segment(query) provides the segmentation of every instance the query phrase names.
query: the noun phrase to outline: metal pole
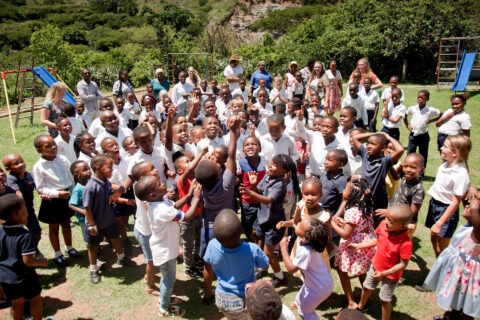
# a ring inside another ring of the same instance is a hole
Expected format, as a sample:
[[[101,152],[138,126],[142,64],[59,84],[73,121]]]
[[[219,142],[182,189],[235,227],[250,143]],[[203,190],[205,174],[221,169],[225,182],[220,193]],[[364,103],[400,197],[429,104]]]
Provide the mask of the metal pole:
[[[172,54],[172,84],[176,83],[175,82],[174,77],[174,54]]]
[[[3,83],[6,100],[10,125],[13,140],[13,144],[16,144],[15,134],[13,126],[12,117],[10,108],[8,95],[5,77],[5,73],[1,72]]]

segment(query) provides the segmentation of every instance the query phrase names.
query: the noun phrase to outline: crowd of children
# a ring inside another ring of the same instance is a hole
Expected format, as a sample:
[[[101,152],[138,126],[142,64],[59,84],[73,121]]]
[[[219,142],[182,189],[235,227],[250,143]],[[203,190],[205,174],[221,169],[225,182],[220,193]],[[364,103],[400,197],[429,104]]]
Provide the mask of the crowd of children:
[[[372,88],[373,78],[354,72],[342,100],[341,75],[333,59],[326,73],[321,62],[315,62],[311,75],[305,79],[294,61],[290,62],[288,75],[259,80],[255,90],[250,90],[241,75],[233,92],[228,84],[200,80],[197,88],[182,70],[178,75],[179,82],[166,91],[149,84],[139,104],[125,70],[121,70],[114,101],[96,93],[73,105],[56,103],[57,117],[48,121],[49,133],[34,137],[33,145],[40,155],[30,174],[21,155],[13,153],[2,156],[5,171],[0,170],[0,299],[12,307],[13,319],[22,319],[24,303],[28,300],[33,318],[40,319],[42,314],[41,286],[34,267],[47,267],[47,261],[37,247],[42,234],[39,221],[46,225],[56,265],[61,268],[69,267],[69,259],[86,259],[72,245],[72,215],[77,220],[87,248],[90,280],[93,284],[101,284],[103,262],[97,258],[101,244],[106,238],[117,254],[117,264],[124,267],[138,266],[131,258],[132,246],[127,233],[130,217],[134,215],[134,234],[146,261],[145,278],[147,294],[158,296],[159,316],[183,316],[182,299],[173,294],[178,260],[183,262],[185,276],[204,279],[203,304],[214,303],[227,319],[294,319],[293,313],[283,305],[275,289],[286,286],[287,277],[282,269],[301,277],[303,284],[290,308],[297,309],[301,319],[318,319],[315,309],[322,303],[327,304],[334,287],[332,268],[337,271],[347,302],[337,319],[362,319],[374,290],[380,284],[382,319],[391,319],[394,292],[411,257],[419,211],[425,199],[423,181],[430,139],[428,128],[433,121],[439,127],[437,144],[443,161],[428,192],[431,196],[425,226],[430,229],[432,246],[437,259],[424,283],[415,287],[421,291],[436,291],[438,305],[448,312],[440,319],[472,319],[480,316],[480,225],[479,192],[471,185],[467,161],[472,145],[469,135],[471,126],[464,95],[452,95],[451,108],[443,113],[429,104],[428,90],[419,90],[416,105],[406,108],[398,77],[393,76],[381,96]],[[404,160],[399,128],[404,124],[409,131],[408,152]],[[351,278],[360,279],[361,297],[353,295]],[[463,200],[467,225],[459,227],[459,206]],[[82,70],[82,93],[90,84],[90,71]],[[34,189],[42,199],[37,216],[34,206]],[[270,266],[273,271],[271,282],[260,281],[267,275]],[[377,115],[381,117],[381,133],[377,133]],[[156,270],[162,274],[157,290]],[[214,291],[212,284],[215,276],[218,281]],[[65,247],[60,245],[60,229]]]

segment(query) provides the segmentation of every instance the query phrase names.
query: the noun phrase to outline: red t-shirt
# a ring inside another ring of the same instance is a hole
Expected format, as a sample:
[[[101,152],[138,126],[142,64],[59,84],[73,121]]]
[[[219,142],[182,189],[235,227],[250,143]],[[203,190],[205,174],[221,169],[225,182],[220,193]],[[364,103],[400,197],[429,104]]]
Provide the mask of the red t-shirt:
[[[185,185],[183,185],[180,178],[179,178],[177,182],[177,186],[179,199],[185,197],[188,193],[189,192],[192,181],[191,179],[187,179],[185,183]],[[199,204],[195,212],[194,217],[199,217],[202,211],[202,206],[203,205]],[[182,208],[181,211],[185,213],[186,212],[187,212],[190,207],[190,203],[187,202]]]
[[[376,253],[372,261],[373,266],[376,271],[385,271],[391,268],[400,262],[401,259],[408,260],[411,258],[413,245],[407,231],[399,234],[390,234],[386,227],[386,223],[384,219],[377,228],[376,231],[378,238]],[[386,277],[394,282],[400,280],[403,270],[397,273]]]

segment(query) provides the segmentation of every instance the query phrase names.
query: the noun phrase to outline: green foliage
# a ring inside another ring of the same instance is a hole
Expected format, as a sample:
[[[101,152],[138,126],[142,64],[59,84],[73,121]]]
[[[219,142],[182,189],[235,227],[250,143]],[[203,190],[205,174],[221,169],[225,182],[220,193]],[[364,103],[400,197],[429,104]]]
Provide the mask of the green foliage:
[[[186,27],[190,24],[190,20],[193,18],[193,14],[188,10],[178,7],[177,5],[168,3],[164,6],[163,10],[159,13],[158,19],[161,23],[169,25],[175,29],[179,30]]]
[[[117,11],[119,13],[125,13],[129,15],[130,16],[135,16],[138,12],[138,8],[137,4],[135,0],[120,0],[118,4]]]
[[[104,51],[108,51],[112,48],[119,47],[125,40],[125,34],[120,30],[114,30],[107,26],[103,26],[93,29],[88,35],[88,41],[92,47],[98,50]]]
[[[75,24],[67,26],[63,29],[63,40],[71,44],[88,44],[88,43],[85,30],[82,30],[79,24]]]
[[[90,7],[91,5],[92,11],[103,13],[113,12],[117,12],[118,2],[117,0],[88,0]]]
[[[0,22],[8,21],[9,20],[18,21],[25,17],[18,11],[17,7],[6,1],[2,0],[0,0],[0,8],[2,8],[0,11]]]

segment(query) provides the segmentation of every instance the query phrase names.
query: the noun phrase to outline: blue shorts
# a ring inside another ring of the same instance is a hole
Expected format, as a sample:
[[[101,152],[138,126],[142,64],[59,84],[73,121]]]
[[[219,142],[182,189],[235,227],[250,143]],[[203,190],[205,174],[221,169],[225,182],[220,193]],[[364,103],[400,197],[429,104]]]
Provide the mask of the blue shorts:
[[[5,297],[6,301],[11,301],[22,297],[28,300],[32,299],[39,295],[42,290],[38,276],[34,270],[33,272],[29,272],[24,275],[24,279],[20,283],[12,284],[4,283],[0,283],[0,285],[3,290]]]
[[[142,249],[145,259],[147,263],[153,260],[151,249],[149,242],[151,235],[143,235],[143,234],[139,232],[137,228],[134,228],[134,234]]]
[[[213,231],[213,228],[209,228],[204,226],[202,226],[200,237],[200,250],[199,254],[201,258],[203,258],[206,252],[206,251],[209,241],[215,238]]]
[[[85,228],[84,236],[84,240],[87,244],[92,245],[97,245],[101,243],[105,237],[108,239],[114,239],[119,237],[120,233],[118,228],[117,223],[113,223],[112,225],[108,227],[103,229],[99,229],[98,232],[97,236],[92,236],[89,231],[88,228]]]
[[[265,244],[270,246],[277,245],[281,241],[285,234],[285,228],[277,229],[276,226],[280,221],[285,221],[285,218],[274,221],[270,221],[263,224],[262,225],[258,224],[258,219],[256,222],[254,228],[255,228],[257,237],[264,238]]]
[[[445,204],[432,198],[429,203],[429,207],[425,224],[426,228],[431,228],[441,217],[449,206],[449,204]],[[459,212],[458,207],[453,215],[443,225],[440,232],[439,237],[446,238],[452,238],[453,235],[457,227],[459,219]]]
[[[113,206],[113,210],[115,217],[128,216],[133,215],[136,211],[136,205],[130,206],[131,205],[121,204],[114,204]],[[133,188],[129,188],[121,197],[125,199],[135,199]]]

